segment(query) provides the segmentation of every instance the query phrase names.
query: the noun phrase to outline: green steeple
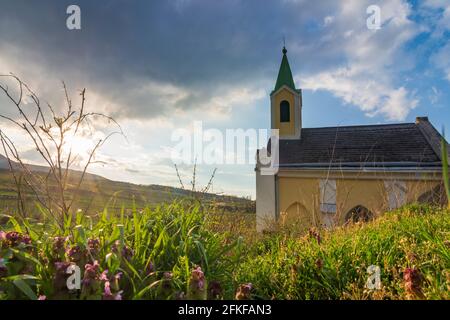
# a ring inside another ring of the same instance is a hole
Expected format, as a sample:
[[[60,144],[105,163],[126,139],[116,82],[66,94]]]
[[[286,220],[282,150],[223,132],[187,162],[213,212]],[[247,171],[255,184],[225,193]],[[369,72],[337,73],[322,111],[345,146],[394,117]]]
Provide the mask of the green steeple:
[[[277,91],[279,89],[284,85],[285,85],[294,90],[296,90],[292,74],[287,57],[286,55],[287,51],[285,47],[282,48],[283,56],[278,75],[274,91],[273,92]]]

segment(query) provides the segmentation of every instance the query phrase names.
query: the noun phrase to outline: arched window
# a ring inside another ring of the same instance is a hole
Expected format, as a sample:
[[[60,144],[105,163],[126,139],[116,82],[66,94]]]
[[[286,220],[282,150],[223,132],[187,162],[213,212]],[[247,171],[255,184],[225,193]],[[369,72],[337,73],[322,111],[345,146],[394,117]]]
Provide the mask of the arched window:
[[[366,222],[372,220],[374,217],[373,213],[365,207],[360,205],[358,205],[352,209],[346,214],[345,219],[346,223],[357,222]]]
[[[290,105],[288,101],[284,100],[280,103],[280,122],[290,122]]]

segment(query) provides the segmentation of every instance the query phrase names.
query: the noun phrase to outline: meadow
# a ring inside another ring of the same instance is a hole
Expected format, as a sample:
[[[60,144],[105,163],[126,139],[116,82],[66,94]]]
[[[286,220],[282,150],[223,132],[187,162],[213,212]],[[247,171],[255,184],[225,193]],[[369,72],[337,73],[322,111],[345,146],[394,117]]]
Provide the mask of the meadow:
[[[450,299],[450,212],[445,209],[423,205],[411,205],[386,214],[371,222],[340,227],[332,231],[312,229],[306,234],[297,236],[280,231],[272,234],[256,234],[253,214],[221,213],[192,198],[150,208],[113,211],[104,210],[94,216],[81,212],[65,217],[63,228],[43,212],[39,220],[2,215],[0,230],[0,299],[9,299],[270,299]],[[367,268],[371,265],[379,266],[381,271],[381,287],[376,290],[367,289],[366,284],[368,277]],[[81,289],[68,289],[67,280],[71,275],[66,273],[67,267],[80,266]]]

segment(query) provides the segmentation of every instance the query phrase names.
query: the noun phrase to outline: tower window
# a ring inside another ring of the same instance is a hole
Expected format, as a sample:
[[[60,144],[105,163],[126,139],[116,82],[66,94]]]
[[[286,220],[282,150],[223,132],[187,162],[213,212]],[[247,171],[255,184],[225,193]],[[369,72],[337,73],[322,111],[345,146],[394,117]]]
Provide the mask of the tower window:
[[[280,103],[280,122],[290,122],[290,105],[288,101],[284,100]]]

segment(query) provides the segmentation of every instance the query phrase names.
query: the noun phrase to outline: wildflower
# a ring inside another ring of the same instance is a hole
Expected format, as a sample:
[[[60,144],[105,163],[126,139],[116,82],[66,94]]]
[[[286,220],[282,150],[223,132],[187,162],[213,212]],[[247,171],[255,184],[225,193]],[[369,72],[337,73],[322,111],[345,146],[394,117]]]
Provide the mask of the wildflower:
[[[23,238],[21,234],[19,232],[13,231],[9,231],[11,232],[7,232],[4,237],[5,237],[6,242],[9,247],[13,247],[18,245],[22,242]]]
[[[58,237],[54,237],[53,240],[52,249],[54,254],[62,256],[64,254],[65,250],[65,246],[66,238],[57,236]]]
[[[38,300],[45,300],[48,298],[44,295],[39,295]]]
[[[252,284],[250,283],[246,284],[242,284],[238,289],[235,296],[236,300],[250,300],[251,298],[251,292],[253,288]]]
[[[149,274],[153,273],[155,270],[154,271],[154,266],[152,262],[150,260],[146,266],[146,273]]]
[[[55,274],[53,282],[53,285],[56,292],[61,291],[67,289],[66,281],[68,276],[66,272],[67,268],[72,264],[69,262],[55,262],[54,267],[55,265]]]
[[[108,274],[108,270],[106,268],[101,274],[99,279],[102,281],[109,281],[109,279],[107,275]]]
[[[6,233],[5,232],[0,230],[0,242],[6,239]]]
[[[159,285],[157,291],[158,299],[167,299],[172,293],[172,289],[173,289],[172,285],[173,275],[171,272],[164,272],[164,273],[162,277],[159,281]]]
[[[22,241],[24,244],[29,245],[31,244],[31,237],[28,235],[24,235]]]
[[[208,299],[219,299],[221,298],[223,294],[223,290],[219,282],[217,281],[211,281],[208,286]]]
[[[448,248],[450,248],[450,240],[445,240],[444,243],[444,245]]]
[[[7,276],[8,272],[8,270],[6,266],[6,260],[4,258],[0,258],[0,278],[5,277]]]
[[[91,254],[95,256],[96,255],[98,254],[100,246],[100,240],[98,239],[89,239],[88,242],[88,249]]]
[[[406,268],[403,273],[403,275],[405,290],[408,296],[413,297],[418,296],[416,297],[420,297],[423,295],[421,290],[421,286],[423,278],[419,270],[414,268]]]
[[[185,300],[186,298],[186,296],[184,292],[182,291],[178,291],[175,295],[175,300]]]
[[[197,267],[192,271],[191,276],[192,281],[193,281],[198,289],[203,289],[204,287],[205,278],[204,275],[203,270],[202,272],[201,267]]]
[[[109,281],[108,281],[104,283],[104,288],[103,297],[102,295],[103,300],[122,300],[122,295],[123,291],[121,290],[114,294],[112,293],[111,289],[111,285]]]
[[[407,255],[407,260],[412,263],[416,262],[418,260],[418,256],[414,253],[412,252],[408,252]]]
[[[323,260],[319,258],[315,261],[315,263],[317,268],[320,270],[323,268]]]
[[[174,275],[170,272],[164,272],[162,281],[162,285],[163,289],[171,289],[171,283],[173,276]]]
[[[309,237],[312,238],[316,239],[317,243],[320,244],[321,242],[321,238],[319,233],[316,229],[312,228],[309,231]]]
[[[126,259],[127,261],[131,260],[131,259],[134,254],[133,250],[124,244],[120,253],[121,253],[122,257]],[[121,247],[121,243],[118,239],[112,246],[112,252],[118,254],[119,252],[119,248]]]
[[[78,264],[82,264],[79,262],[83,262],[86,255],[86,253],[85,249],[77,245],[76,245],[69,248],[66,253],[69,260]]]
[[[90,296],[96,294],[100,286],[100,277],[99,272],[100,266],[97,260],[93,262],[95,263],[91,264],[87,264],[85,265],[85,269],[84,276],[82,282],[82,296],[86,298],[89,298]]]
[[[85,278],[87,278],[94,279],[97,275],[100,267],[98,261],[94,261],[94,263],[92,264],[86,264],[85,267]]]
[[[206,299],[205,280],[206,282],[205,277],[203,271],[202,272],[200,265],[192,270],[191,275],[189,282],[188,299]]]
[[[107,281],[104,286],[103,300],[115,300],[110,288],[110,283]]]

